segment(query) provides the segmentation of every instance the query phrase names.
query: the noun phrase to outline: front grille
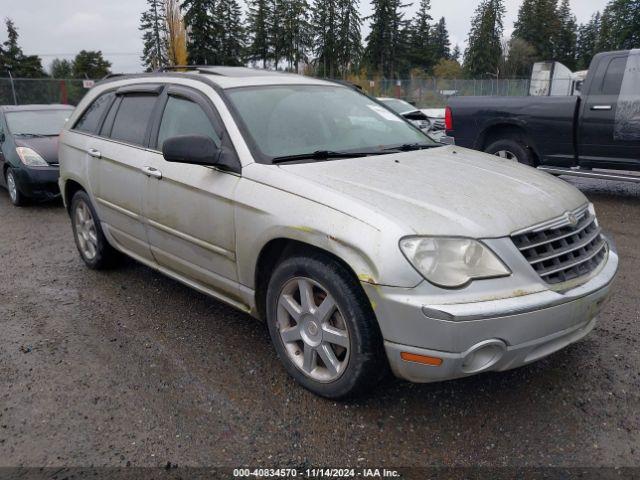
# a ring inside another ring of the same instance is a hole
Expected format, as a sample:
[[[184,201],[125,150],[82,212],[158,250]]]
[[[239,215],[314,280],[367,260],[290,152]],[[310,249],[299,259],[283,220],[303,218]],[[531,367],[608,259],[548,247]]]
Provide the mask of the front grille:
[[[586,209],[576,214],[577,224],[571,225],[568,220],[544,229],[533,230],[512,236],[516,246],[543,280],[550,284],[557,284],[585,276],[595,270],[602,262],[606,255],[606,244],[595,216]]]

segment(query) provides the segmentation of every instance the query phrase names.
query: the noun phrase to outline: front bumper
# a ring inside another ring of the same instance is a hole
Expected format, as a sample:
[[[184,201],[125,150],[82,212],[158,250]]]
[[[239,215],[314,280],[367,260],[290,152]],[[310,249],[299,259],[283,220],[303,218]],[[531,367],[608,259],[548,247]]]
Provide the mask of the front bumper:
[[[363,284],[375,310],[385,342],[385,348],[390,365],[396,376],[415,382],[424,383],[458,378],[486,371],[503,371],[531,363],[555,352],[583,338],[594,328],[597,316],[606,300],[618,266],[618,257],[614,248],[610,246],[607,258],[597,274],[584,284],[563,293],[546,290],[531,294],[496,300],[445,305],[433,305],[428,302],[428,295],[419,294],[420,286],[412,290]],[[440,360],[440,365],[430,365],[402,359],[403,352]]]
[[[60,192],[58,184],[59,170],[59,166],[48,166],[50,167],[32,168],[25,167],[14,170],[18,188],[21,193],[29,198],[46,200],[56,198],[60,196]]]

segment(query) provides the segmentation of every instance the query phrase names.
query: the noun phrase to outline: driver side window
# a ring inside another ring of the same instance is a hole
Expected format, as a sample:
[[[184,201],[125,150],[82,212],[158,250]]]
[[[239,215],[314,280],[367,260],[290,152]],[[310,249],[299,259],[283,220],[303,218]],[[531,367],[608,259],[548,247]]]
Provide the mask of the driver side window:
[[[157,142],[157,147],[160,151],[164,142],[169,138],[181,135],[200,135],[209,137],[215,142],[217,146],[221,146],[221,140],[217,134],[209,118],[201,106],[190,100],[181,97],[169,96],[163,114],[159,130]]]

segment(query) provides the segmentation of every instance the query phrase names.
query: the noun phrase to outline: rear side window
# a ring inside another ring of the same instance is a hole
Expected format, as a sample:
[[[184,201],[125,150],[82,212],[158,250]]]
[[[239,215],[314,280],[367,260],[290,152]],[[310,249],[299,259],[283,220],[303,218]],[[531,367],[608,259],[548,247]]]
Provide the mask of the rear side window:
[[[136,145],[144,145],[146,132],[156,103],[157,95],[131,95],[123,96],[119,107],[115,116],[114,122],[110,137],[112,139]]]
[[[96,133],[100,125],[100,122],[103,117],[103,115],[111,104],[115,96],[115,93],[109,92],[98,97],[84,112],[80,118],[76,123],[74,129],[84,132],[91,133]]]
[[[157,143],[158,148],[162,148],[164,141],[171,137],[190,134],[193,135],[201,135],[209,137],[219,146],[221,142],[219,137],[216,133],[210,120],[201,106],[194,102],[183,98],[170,96],[167,101],[160,126]]]
[[[612,59],[607,69],[603,83],[602,92],[603,95],[619,95],[627,63],[627,57],[617,57]]]

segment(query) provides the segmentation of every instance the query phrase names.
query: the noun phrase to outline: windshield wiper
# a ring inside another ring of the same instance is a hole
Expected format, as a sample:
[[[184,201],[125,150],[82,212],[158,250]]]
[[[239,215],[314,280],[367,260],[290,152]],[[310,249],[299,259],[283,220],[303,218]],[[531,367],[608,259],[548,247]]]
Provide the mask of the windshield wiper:
[[[43,137],[46,135],[41,134],[31,133],[15,133],[14,136],[33,137]]]
[[[385,148],[385,151],[402,151],[402,152],[418,150],[432,148],[441,147],[442,145],[437,143],[433,144],[415,143],[402,144],[402,145]]]
[[[387,154],[388,152],[379,151],[363,152],[343,152],[323,150],[320,150],[309,153],[281,156],[275,157],[271,160],[273,164],[299,160],[305,160],[309,159],[314,160],[323,160],[343,158],[352,158],[365,157],[371,155],[378,155]]]

